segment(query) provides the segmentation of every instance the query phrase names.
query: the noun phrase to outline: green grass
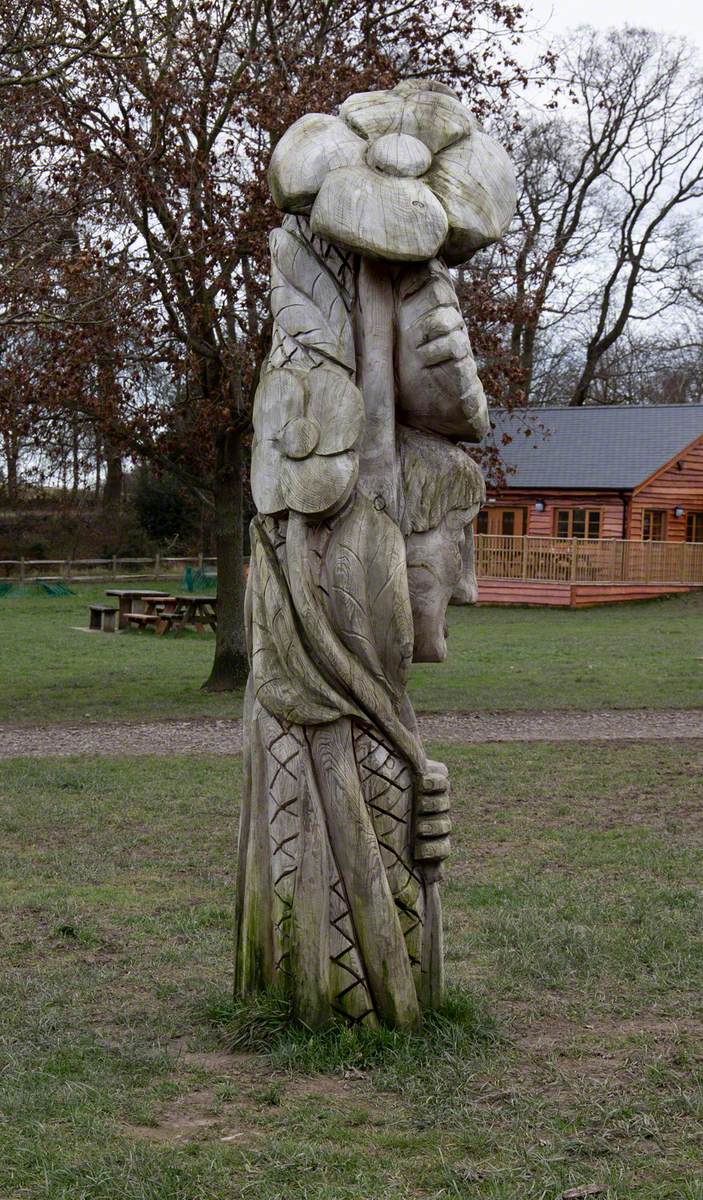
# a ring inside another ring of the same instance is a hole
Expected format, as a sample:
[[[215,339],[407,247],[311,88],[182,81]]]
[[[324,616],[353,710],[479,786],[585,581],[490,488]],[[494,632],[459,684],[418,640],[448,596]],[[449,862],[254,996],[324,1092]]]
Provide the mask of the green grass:
[[[433,749],[452,767],[456,846],[444,888],[448,962],[453,988],[447,1012],[420,1038],[383,1031],[373,1036],[338,1031],[316,1036],[287,1026],[275,1004],[244,1013],[229,1000],[235,814],[241,767],[236,759],[14,760],[0,764],[2,969],[0,1103],[0,1195],[5,1200],[475,1200],[556,1200],[569,1186],[600,1185],[604,1200],[703,1200],[700,1148],[703,1131],[703,834],[700,821],[701,745],[640,743],[623,746],[512,745]],[[227,1050],[246,1032],[247,1053]]]
[[[447,663],[415,666],[411,675],[411,693],[418,711],[494,709],[498,710],[615,707],[683,708],[700,706],[703,701],[703,595],[577,611],[519,608],[449,609],[450,653]],[[0,600],[0,642],[5,670],[0,697],[0,721],[41,722],[239,715],[241,695],[209,695],[199,690],[211,667],[214,635],[188,632],[156,639],[151,632],[130,631],[117,637],[80,632],[76,627],[86,626],[88,601],[104,598],[104,587],[81,588],[76,596],[63,599],[40,597]]]
[[[522,608],[449,608],[448,660],[442,664],[419,665],[413,669],[411,688],[415,705],[421,711],[497,709],[502,710],[574,708],[673,708],[700,707],[703,702],[703,592],[682,597],[577,610]]]

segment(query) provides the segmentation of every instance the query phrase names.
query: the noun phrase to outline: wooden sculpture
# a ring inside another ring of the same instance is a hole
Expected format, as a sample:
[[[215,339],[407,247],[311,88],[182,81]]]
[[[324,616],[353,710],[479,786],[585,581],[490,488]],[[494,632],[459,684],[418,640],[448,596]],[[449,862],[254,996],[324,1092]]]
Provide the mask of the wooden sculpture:
[[[258,513],[252,524],[247,623],[251,669],[245,704],[245,781],[239,848],[235,990],[241,994],[275,986],[286,993],[298,1018],[315,1027],[334,1019],[413,1027],[424,1008],[440,1005],[443,982],[442,924],[438,884],[449,846],[449,784],[445,765],[426,759],[406,689],[410,661],[441,661],[446,655],[445,618],[448,602],[467,595],[470,524],[485,495],[480,471],[455,441],[478,441],[489,429],[486,402],[448,268],[503,235],[514,209],[514,179],[507,156],[444,85],[408,80],[394,89],[351,96],[335,117],[311,113],[295,123],[276,146],[269,173],[271,192],[285,218],[271,236],[272,343],[255,400],[251,484]]]

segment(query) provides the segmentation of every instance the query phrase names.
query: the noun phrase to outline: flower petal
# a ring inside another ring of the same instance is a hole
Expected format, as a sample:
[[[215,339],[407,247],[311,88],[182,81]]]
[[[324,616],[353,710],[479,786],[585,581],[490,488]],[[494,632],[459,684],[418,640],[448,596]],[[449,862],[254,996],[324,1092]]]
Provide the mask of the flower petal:
[[[297,417],[287,425],[282,432],[280,441],[283,451],[288,458],[299,460],[307,457],[314,451],[318,444],[320,436],[320,428],[316,420],[310,417]]]
[[[448,232],[448,222],[443,207],[421,180],[385,176],[366,167],[358,166],[331,171],[324,180],[311,214],[311,226],[314,233],[328,240],[363,254],[393,261],[424,261],[436,256]]]
[[[316,453],[325,456],[351,449],[355,446],[364,427],[365,413],[363,398],[360,392],[349,378],[331,370],[317,369],[309,374],[307,382],[308,390],[308,414],[314,418],[320,427],[320,438],[316,448]]]
[[[307,515],[318,514],[322,515],[345,501],[351,493],[358,476],[358,456],[353,450],[324,458],[315,454],[308,458],[299,460],[282,459],[280,474],[280,486],[286,506],[294,511]]]
[[[305,115],[291,126],[276,145],[269,165],[268,180],[274,201],[278,208],[290,212],[307,212],[312,204],[326,174],[333,169],[362,162],[366,147],[364,143],[343,121],[331,116],[313,113]]]
[[[261,441],[254,437],[252,444],[251,471],[251,487],[253,499],[258,512],[265,515],[272,515],[282,511],[286,508],[280,484],[281,456],[273,442],[268,439]]]
[[[366,160],[369,165],[386,174],[401,177],[417,177],[423,175],[431,165],[432,157],[426,145],[418,139],[406,134],[387,134],[374,141],[367,150]]]
[[[451,266],[464,261],[476,250],[502,237],[507,230],[516,207],[516,188],[514,172],[508,156],[502,147],[482,131],[477,130],[453,146],[440,152],[435,158],[425,180],[442,203],[449,217],[450,233],[442,255]]]
[[[428,89],[420,90],[416,88],[404,94],[380,91],[354,94],[340,106],[340,116],[356,133],[372,142],[385,135],[393,133],[405,133],[422,141],[433,154],[456,141],[478,126],[477,121],[454,95]]]
[[[363,138],[372,141],[386,134],[399,131],[404,108],[404,100],[386,91],[372,91],[353,94],[340,107],[340,116],[347,125]]]
[[[456,97],[439,92],[426,90],[415,92],[406,98],[401,126],[401,131],[422,140],[433,155],[456,142],[478,127],[478,123],[473,116]]]
[[[296,418],[304,415],[304,377],[301,373],[282,368],[266,371],[262,376],[254,399],[253,422],[256,435],[261,440],[277,438],[283,427]]]

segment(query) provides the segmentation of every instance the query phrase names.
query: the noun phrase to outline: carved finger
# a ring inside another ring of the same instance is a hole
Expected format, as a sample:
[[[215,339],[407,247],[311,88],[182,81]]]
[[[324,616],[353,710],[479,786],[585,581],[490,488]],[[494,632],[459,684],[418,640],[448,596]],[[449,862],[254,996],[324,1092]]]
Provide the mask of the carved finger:
[[[422,345],[418,349],[423,362],[427,365],[436,365],[449,361],[458,362],[470,356],[470,346],[465,329],[461,328],[448,334],[438,337]]]
[[[464,322],[460,312],[457,308],[444,305],[429,314],[424,314],[415,323],[418,333],[418,347],[443,335],[462,330],[466,333]]]

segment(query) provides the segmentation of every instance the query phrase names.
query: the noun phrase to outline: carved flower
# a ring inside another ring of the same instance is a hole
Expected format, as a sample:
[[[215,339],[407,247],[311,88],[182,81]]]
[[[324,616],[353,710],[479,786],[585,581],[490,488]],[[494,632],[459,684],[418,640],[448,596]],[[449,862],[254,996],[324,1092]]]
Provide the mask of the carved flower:
[[[392,90],[354,94],[341,105],[338,117],[310,113],[294,123],[276,145],[269,169],[269,183],[276,206],[287,212],[309,213],[313,233],[361,254],[390,260],[423,261],[441,255],[451,266],[466,260],[474,251],[502,237],[516,208],[515,178],[508,156],[500,145],[488,136],[452,91],[441,84],[409,79]]]
[[[253,497],[258,511],[263,514],[276,514],[288,509],[305,514],[321,514],[335,509],[350,495],[358,476],[358,455],[354,450],[364,426],[364,408],[361,394],[347,376],[333,370],[318,368],[305,372],[281,367],[264,373],[256,393],[253,418],[255,434],[252,449],[251,481]]]

